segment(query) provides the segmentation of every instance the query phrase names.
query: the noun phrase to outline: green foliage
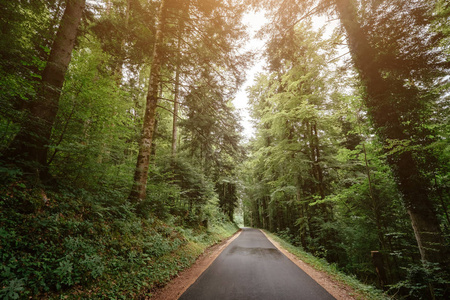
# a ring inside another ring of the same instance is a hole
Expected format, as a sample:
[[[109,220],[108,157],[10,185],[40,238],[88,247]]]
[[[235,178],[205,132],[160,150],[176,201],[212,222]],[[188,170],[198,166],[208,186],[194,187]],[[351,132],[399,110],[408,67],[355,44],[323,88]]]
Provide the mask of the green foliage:
[[[368,41],[376,46],[376,57],[372,61],[382,69],[383,76],[389,81],[385,87],[393,90],[389,105],[376,98],[375,107],[387,105],[374,117],[373,107],[365,108],[363,102],[365,94],[361,86],[345,66],[332,64],[337,60],[335,52],[341,36],[336,32],[327,39],[323,39],[320,31],[315,32],[311,29],[309,17],[310,11],[303,6],[317,1],[295,1],[296,6],[279,6],[276,2],[268,1],[260,5],[271,8],[270,15],[277,21],[264,30],[269,38],[266,54],[269,65],[267,72],[259,75],[253,87],[249,88],[251,111],[257,130],[255,139],[249,143],[249,160],[243,165],[245,224],[262,228],[275,232],[306,251],[335,264],[336,268],[349,274],[353,274],[365,282],[383,288],[369,253],[376,250],[382,255],[387,274],[384,283],[413,282],[408,276],[406,266],[420,263],[418,249],[408,216],[403,187],[413,185],[413,164],[417,164],[422,180],[413,186],[434,181],[433,187],[426,188],[430,197],[439,209],[441,228],[448,234],[448,196],[445,188],[448,169],[447,149],[448,123],[448,95],[439,94],[447,89],[447,79],[442,85],[428,81],[446,68],[431,67],[439,58],[444,60],[441,51],[425,51],[435,46],[434,34],[420,29],[427,22],[424,18],[432,2],[395,4],[388,1],[362,3],[358,10]],[[406,18],[397,19],[392,11],[409,11],[414,30],[404,31]],[[418,283],[428,286],[427,278],[423,277],[409,287],[403,286],[399,294],[407,294]],[[436,25],[441,31],[446,10],[441,2],[437,1],[441,14]],[[403,156],[412,154],[412,163],[392,168]],[[370,117],[384,120],[382,130],[370,123]],[[427,290],[417,288],[413,295],[427,297]],[[395,33],[387,32],[386,26],[395,26]],[[408,179],[399,182],[399,171]],[[373,139],[377,132],[382,140]],[[322,11],[320,5],[312,10]],[[408,44],[415,44],[416,48],[409,48]],[[424,40],[412,38],[420,35]]]
[[[164,283],[182,269],[187,267],[201,252],[204,248],[233,233],[236,227],[224,221],[224,216],[217,211],[205,214],[212,226],[208,227],[208,232],[203,228],[185,229],[174,224],[168,219],[165,224],[152,214],[143,217],[127,202],[124,194],[113,192],[105,188],[94,193],[84,190],[61,187],[57,190],[46,189],[45,201],[41,188],[31,188],[23,184],[10,181],[9,185],[2,186],[1,194],[0,233],[2,242],[1,255],[1,294],[3,298],[16,299],[28,296],[37,297],[46,295],[52,298],[58,295],[72,295],[78,298],[101,298],[115,295],[124,298],[136,297],[140,295],[150,295],[151,289]]]
[[[318,258],[310,253],[306,252],[300,248],[291,244],[290,239],[285,239],[289,237],[289,232],[282,232],[281,235],[277,233],[277,235],[266,232],[273,240],[277,242],[285,249],[296,256],[302,261],[318,270],[325,272],[331,276],[335,280],[343,283],[353,288],[357,295],[353,295],[359,298],[362,294],[364,299],[371,299],[375,300],[384,299],[391,299],[389,296],[376,289],[372,286],[368,285],[362,283],[353,276],[349,276],[338,269],[335,264],[330,264],[323,259]]]
[[[152,166],[149,178],[150,182],[148,195],[146,200],[139,204],[136,211],[141,215],[145,216],[150,213],[164,220],[171,220],[176,224],[183,226],[196,227],[200,226],[207,227],[208,216],[204,212],[204,208],[215,196],[213,184],[209,178],[203,175],[199,168],[194,166],[184,159],[176,159],[169,157],[165,157],[158,161],[158,164]]]
[[[150,172],[148,198],[134,206],[127,201],[137,154],[137,144],[148,77],[144,76],[152,43],[155,4],[131,0],[129,8],[123,0],[111,3],[110,14],[93,12],[97,8],[90,5],[67,72],[48,149],[49,179],[43,184],[39,176],[25,177],[23,170],[1,163],[0,168],[0,212],[1,258],[0,296],[9,299],[32,297],[113,298],[125,299],[149,296],[154,288],[162,285],[187,266],[208,246],[232,234],[237,229],[218,208],[218,197],[214,189],[213,174],[207,174],[204,162],[181,153],[177,159],[167,158],[171,115],[163,110],[159,111],[159,125],[154,143],[156,149]],[[8,2],[1,9],[7,17],[2,23],[0,82],[4,88],[0,94],[0,147],[3,152],[20,128],[27,101],[36,93],[51,41],[42,39],[43,35],[53,36],[65,2],[19,1],[17,7]],[[214,97],[207,99],[214,108],[208,116],[209,122],[222,113],[222,120],[232,117],[218,140],[209,135],[210,154],[220,148],[225,152],[208,163],[208,168],[219,170],[224,167],[232,174],[239,140],[237,117],[229,104],[230,96],[222,97],[218,94],[231,86],[235,91],[241,74],[235,69],[234,79],[224,85],[218,83]],[[215,80],[215,75],[208,74],[207,63],[194,80],[204,85]],[[220,49],[212,49],[206,56],[217,58],[217,67],[224,64],[217,55]],[[217,26],[213,30],[224,29],[237,40],[244,34]],[[212,26],[196,18],[195,27]],[[220,10],[234,18],[239,16],[221,6]],[[168,64],[164,70],[166,76],[171,77],[172,67]],[[160,93],[172,98],[170,87]],[[198,145],[188,148],[198,154]],[[229,42],[223,34],[220,38],[224,44]],[[230,53],[222,51],[223,58]]]
[[[136,151],[136,145],[132,142],[135,135],[134,122],[129,110],[133,107],[127,99],[133,95],[117,85],[116,78],[107,71],[101,62],[110,58],[99,49],[99,45],[95,39],[84,39],[80,42],[83,47],[73,54],[72,63],[68,72],[57,118],[52,134],[53,142],[49,149],[49,158],[53,172],[57,176],[65,178],[75,184],[85,187],[100,181],[109,182],[115,182],[119,185],[127,184],[128,175],[133,165],[131,161],[133,152]]]
[[[198,164],[208,172],[215,179],[229,175],[232,175],[234,168],[237,162],[242,160],[243,154],[242,148],[239,144],[241,137],[239,131],[242,129],[238,122],[238,115],[230,103],[230,99],[224,96],[222,90],[223,88],[217,83],[213,85],[217,91],[211,90],[211,82],[194,89],[186,96],[184,109],[188,119],[180,121],[180,127],[185,130],[184,141],[182,149],[191,155],[196,157]]]
[[[0,22],[0,62],[0,85],[2,89],[0,93],[0,150],[3,151],[20,128],[20,124],[28,120],[23,120],[24,112],[28,102],[34,97],[40,78],[40,73],[45,66],[45,59],[48,53],[48,46],[50,32],[51,16],[48,10],[53,5],[47,1],[18,1],[14,2],[2,0],[0,6],[0,12],[3,16]]]
[[[63,88],[48,150],[49,175],[47,179],[17,168],[9,162],[0,164],[0,297],[5,299],[32,298],[137,298],[150,296],[152,291],[189,265],[204,248],[235,231],[232,215],[242,200],[245,224],[268,229],[319,258],[303,253],[303,258],[336,275],[340,269],[370,284],[377,284],[377,274],[368,254],[377,249],[383,256],[391,293],[413,298],[444,297],[448,274],[438,265],[420,263],[416,244],[395,178],[402,169],[409,179],[398,184],[405,187],[411,179],[412,164],[390,170],[387,163],[395,167],[402,155],[410,154],[435,208],[445,236],[449,237],[450,169],[448,84],[449,24],[449,6],[446,1],[361,1],[357,12],[367,43],[375,50],[363,64],[380,73],[390,98],[362,104],[366,91],[347,66],[339,63],[337,47],[343,40],[340,29],[330,34],[323,29],[315,30],[309,15],[316,13],[332,14],[335,7],[326,1],[294,1],[276,9],[280,1],[243,1],[266,7],[273,20],[264,31],[270,36],[266,51],[268,69],[249,90],[251,109],[257,131],[256,136],[247,146],[248,158],[245,162],[241,143],[239,116],[230,101],[243,80],[243,70],[250,57],[237,50],[247,38],[241,20],[246,7],[240,1],[172,1],[165,35],[163,64],[159,89],[160,98],[149,173],[147,199],[132,205],[127,199],[135,166],[141,127],[155,32],[155,18],[159,1],[128,1],[108,1],[103,5],[88,5]],[[65,1],[0,1],[0,155],[27,121],[27,105],[35,96],[64,7]],[[179,137],[176,157],[169,157],[171,138],[175,70],[179,70]],[[368,298],[385,297],[371,288],[358,286]],[[323,268],[324,258],[334,264]],[[238,181],[236,167],[241,166]]]
[[[258,82],[250,91],[250,100],[253,107],[252,113],[257,120],[258,136],[251,146],[253,151],[252,155],[253,165],[250,185],[259,185],[260,188],[247,192],[248,198],[262,203],[252,206],[259,211],[251,213],[254,217],[263,219],[255,222],[272,231],[283,231],[289,228],[298,235],[298,240],[304,248],[321,255],[335,260],[340,249],[333,239],[337,236],[331,213],[332,204],[324,200],[334,180],[333,176],[327,176],[335,164],[334,160],[335,146],[339,141],[338,131],[335,125],[341,113],[337,109],[339,102],[331,104],[331,98],[328,93],[336,93],[334,86],[335,77],[331,65],[323,64],[333,52],[331,44],[337,42],[338,38],[324,39],[321,32],[311,31],[311,24],[307,22],[297,25],[292,34],[292,44],[287,45],[282,51],[273,54],[273,72],[259,77]]]
[[[216,183],[216,190],[218,194],[219,201],[219,205],[222,211],[229,217],[230,221],[233,221],[233,216],[234,212],[238,205],[237,184],[226,179],[222,179]]]
[[[397,292],[401,290],[407,290],[407,298],[420,299],[444,299],[446,291],[450,283],[449,274],[448,270],[444,270],[437,264],[426,262],[419,265],[415,264],[408,267],[406,271],[406,275],[405,279],[391,286],[389,290]]]
[[[0,291],[0,295],[1,295],[3,299],[7,300],[12,299],[19,299],[22,293],[23,296],[25,290],[24,285],[24,281],[23,279],[17,280],[19,279],[13,279],[8,282],[8,286],[7,286]],[[9,269],[6,268],[8,267],[4,267],[4,272],[7,277],[9,270]]]

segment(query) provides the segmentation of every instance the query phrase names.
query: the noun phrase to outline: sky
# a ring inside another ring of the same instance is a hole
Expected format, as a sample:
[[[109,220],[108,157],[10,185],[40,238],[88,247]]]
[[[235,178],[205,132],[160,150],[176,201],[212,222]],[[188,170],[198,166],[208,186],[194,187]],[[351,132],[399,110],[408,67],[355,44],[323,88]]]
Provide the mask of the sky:
[[[233,102],[234,106],[239,110],[242,118],[241,124],[244,128],[243,133],[244,139],[250,139],[254,134],[254,130],[251,123],[251,119],[249,115],[248,106],[248,99],[246,89],[253,84],[257,74],[263,71],[264,61],[262,57],[256,60],[251,68],[246,71],[246,81],[237,94]],[[244,16],[243,21],[244,24],[248,25],[248,29],[250,33],[250,37],[244,50],[256,50],[263,53],[265,41],[260,39],[255,38],[255,33],[269,21],[264,16],[264,12],[249,12]]]
[[[255,60],[253,66],[246,71],[246,81],[240,89],[233,102],[234,106],[240,111],[241,118],[241,124],[243,127],[243,136],[245,140],[248,140],[255,135],[255,131],[252,125],[248,109],[248,99],[246,91],[248,87],[253,85],[255,79],[258,73],[262,72],[265,64],[264,58],[261,56]],[[257,50],[261,55],[264,50],[266,41],[256,38],[255,36],[258,30],[262,28],[269,20],[264,15],[264,11],[260,11],[256,12],[252,11],[246,14],[243,19],[243,23],[248,26],[250,37],[244,50]],[[316,31],[324,25],[328,25],[324,35],[329,37],[338,23],[337,20],[329,21],[324,17],[315,16],[313,19],[313,27]],[[349,50],[345,47],[339,50],[339,56]]]

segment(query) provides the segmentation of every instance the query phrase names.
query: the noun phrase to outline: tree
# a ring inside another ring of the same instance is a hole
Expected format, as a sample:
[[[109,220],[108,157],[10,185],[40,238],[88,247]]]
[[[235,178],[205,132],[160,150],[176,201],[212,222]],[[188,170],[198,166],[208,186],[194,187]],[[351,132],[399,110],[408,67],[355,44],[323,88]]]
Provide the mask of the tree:
[[[447,74],[449,68],[438,45],[443,36],[430,31],[433,20],[432,12],[437,1],[363,1],[343,0],[321,1],[284,1],[281,5],[273,1],[248,1],[253,4],[261,5],[271,10],[274,17],[279,18],[267,31],[272,39],[281,43],[288,42],[294,25],[314,14],[326,13],[330,15],[337,14],[347,35],[349,49],[355,66],[365,87],[365,104],[378,136],[383,142],[389,162],[408,211],[422,258],[431,262],[438,262],[446,264],[448,248],[445,244],[431,194],[430,174],[436,171],[436,156],[429,150],[436,136],[433,131],[432,108],[439,94],[435,92],[438,80]]]
[[[230,182],[229,180],[223,179],[223,180],[216,182],[216,190],[218,194],[219,198],[219,205],[222,210],[228,217],[230,221],[234,221],[233,219],[234,211],[238,204],[237,202],[238,200],[236,184],[235,182]]]
[[[129,199],[134,202],[138,202],[144,200],[146,195],[147,180],[151,151],[151,146],[153,138],[155,123],[156,110],[158,102],[158,90],[160,83],[160,74],[163,56],[164,40],[167,14],[168,12],[167,0],[162,0],[160,6],[158,18],[158,22],[152,59],[152,65],[150,73],[150,78],[142,131],[139,144],[139,151],[134,176],[133,185],[130,194]]]
[[[183,16],[179,17],[178,24],[177,49],[177,59],[175,69],[174,98],[173,111],[172,134],[172,146],[171,148],[172,152],[172,156],[176,156],[177,147],[178,131],[178,123],[177,125],[179,108],[180,94],[180,89],[181,57],[182,54],[181,51],[184,35],[185,25],[185,19],[189,13],[190,4],[190,0],[187,0],[185,5],[181,9],[179,13]]]
[[[105,182],[128,183],[134,158],[131,153],[136,153],[137,145],[133,142],[136,134],[135,121],[131,112],[134,103],[129,100],[135,97],[135,91],[129,89],[127,85],[118,85],[116,71],[110,66],[114,65],[110,55],[102,50],[100,41],[88,31],[84,37],[79,38],[77,48],[72,55],[71,65],[67,73],[64,88],[64,92],[61,97],[58,113],[53,127],[48,158],[50,172],[55,178],[69,180],[73,186],[93,187],[99,181]]]
[[[240,24],[235,22],[240,18],[243,12],[242,5],[238,5],[232,1],[224,3],[220,1],[202,2],[196,2],[191,5],[187,2],[168,1],[165,10],[165,14],[162,19],[167,26],[162,27],[161,19],[159,19],[155,45],[160,61],[153,59],[151,74],[154,74],[155,64],[161,64],[156,68],[160,71],[161,66],[170,74],[177,74],[177,68],[180,76],[178,85],[172,80],[172,76],[157,76],[151,75],[150,84],[158,88],[156,81],[170,92],[174,84],[180,88],[180,93],[187,95],[196,90],[203,89],[209,86],[213,95],[228,99],[236,92],[237,88],[242,81],[241,77],[242,73],[241,69],[245,56],[238,53],[235,48],[242,40],[243,33]],[[156,111],[157,103],[157,94],[153,91],[156,100],[150,100],[153,96],[148,98],[142,138],[135,175],[134,184],[129,199],[143,199],[145,195],[146,173],[148,169],[147,145],[151,142],[154,128],[150,121],[155,118],[150,116],[152,111]],[[189,36],[179,36],[181,27],[185,27],[186,32],[191,32]],[[183,46],[178,49],[177,42],[181,37]],[[182,10],[183,7],[190,8],[189,14]],[[179,22],[179,18],[189,18],[183,22]],[[174,100],[165,98],[165,100],[173,101]],[[176,53],[170,56],[169,53]],[[181,55],[177,54],[181,51]]]
[[[418,86],[414,85],[397,84],[389,74],[383,77],[384,71],[380,64],[386,62],[382,60],[366,59],[380,57],[373,47],[373,42],[367,39],[367,34],[358,22],[355,3],[349,0],[336,0],[336,8],[343,25],[346,31],[350,49],[354,63],[365,85],[367,96],[365,100],[370,114],[379,135],[385,142],[386,148],[390,147],[388,142],[404,142],[424,148],[429,143],[417,129],[410,126],[411,122],[419,122],[424,121],[423,113],[426,113],[423,101],[424,97]],[[399,188],[403,195],[422,258],[425,261],[444,263],[448,260],[447,250],[430,195],[429,182],[422,172],[420,164],[420,153],[412,147],[392,151],[388,158],[394,172]],[[427,11],[421,11],[421,6],[412,12],[420,13],[418,17],[422,17]],[[400,62],[403,54],[408,55],[408,53],[400,52],[400,57],[393,62]],[[405,82],[406,78],[400,76],[400,81]],[[416,71],[421,72],[420,67]]]
[[[46,65],[43,71],[40,85],[35,98],[28,107],[30,119],[20,131],[10,146],[10,153],[18,153],[30,169],[46,176],[48,171],[47,168],[47,155],[49,142],[54,121],[58,111],[58,104],[64,82],[64,78],[71,59],[71,54],[75,44],[78,28],[80,24],[85,4],[85,0],[69,0],[65,10]]]
[[[264,226],[270,230],[283,230],[287,228],[299,236],[302,246],[310,251],[324,255],[324,247],[328,250],[326,256],[335,261],[337,252],[332,242],[335,235],[330,224],[333,219],[331,206],[323,201],[330,189],[330,183],[334,177],[329,176],[334,150],[333,146],[338,138],[333,124],[336,120],[332,101],[338,102],[338,97],[332,98],[334,87],[333,68],[331,64],[324,64],[333,54],[335,38],[327,40],[322,38],[322,32],[313,32],[310,24],[297,24],[290,34],[290,40],[276,46],[269,44],[269,49],[278,51],[268,51],[267,56],[271,63],[271,75],[260,76],[259,81],[250,91],[250,100],[252,107],[252,115],[257,118],[258,136],[253,146],[255,150],[253,158],[258,161],[254,177],[258,179],[265,188],[259,189],[265,194],[251,196],[261,200],[269,219]],[[269,202],[264,198],[270,196]]]

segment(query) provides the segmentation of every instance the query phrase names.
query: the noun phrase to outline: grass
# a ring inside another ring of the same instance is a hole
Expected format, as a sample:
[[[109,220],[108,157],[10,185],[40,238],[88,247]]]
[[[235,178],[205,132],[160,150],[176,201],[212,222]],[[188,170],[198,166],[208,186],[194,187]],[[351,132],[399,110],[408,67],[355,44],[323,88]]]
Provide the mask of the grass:
[[[274,234],[264,231],[268,236],[278,243],[285,249],[315,269],[326,273],[339,282],[351,287],[355,292],[353,296],[359,299],[375,300],[392,299],[381,291],[372,286],[360,282],[356,277],[348,275],[338,270],[335,264],[330,264],[323,259],[314,256],[293,245]]]

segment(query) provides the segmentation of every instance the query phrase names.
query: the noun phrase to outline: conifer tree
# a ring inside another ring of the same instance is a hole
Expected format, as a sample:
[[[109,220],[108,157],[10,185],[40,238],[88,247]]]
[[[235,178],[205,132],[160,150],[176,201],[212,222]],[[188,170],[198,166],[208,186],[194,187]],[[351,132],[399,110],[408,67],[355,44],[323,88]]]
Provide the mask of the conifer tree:
[[[26,168],[33,172],[41,173],[45,176],[48,175],[47,165],[48,147],[54,122],[58,111],[59,100],[64,82],[66,72],[70,62],[78,31],[85,5],[85,0],[68,0],[63,15],[45,67],[42,73],[41,81],[35,98],[29,105],[29,120],[20,131],[10,146],[8,156],[13,157],[17,155],[19,160],[23,160]]]
[[[149,86],[147,94],[145,111],[142,131],[139,143],[139,151],[134,176],[133,185],[130,194],[129,199],[134,202],[144,201],[146,195],[147,181],[151,152],[151,148],[155,129],[156,115],[156,109],[158,104],[161,66],[165,63],[163,62],[164,54],[164,42],[168,9],[168,0],[162,0],[159,8],[158,21],[155,42],[152,58],[152,64],[150,74]]]

